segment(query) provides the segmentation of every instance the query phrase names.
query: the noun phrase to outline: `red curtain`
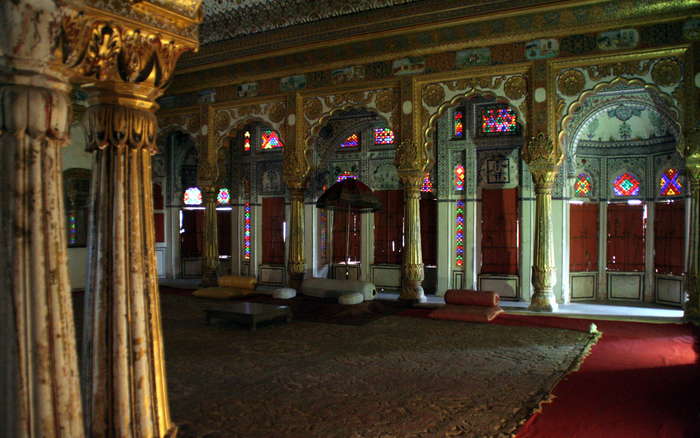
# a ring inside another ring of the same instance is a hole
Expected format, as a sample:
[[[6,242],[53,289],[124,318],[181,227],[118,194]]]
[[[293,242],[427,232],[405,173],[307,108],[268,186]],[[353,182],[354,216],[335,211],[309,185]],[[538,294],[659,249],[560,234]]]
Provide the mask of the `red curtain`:
[[[232,214],[231,210],[224,210],[218,211],[217,209],[217,221],[218,243],[219,255],[231,256],[231,220]]]
[[[595,203],[586,203],[582,204],[570,204],[570,240],[569,244],[570,252],[570,272],[587,272],[598,271],[598,245],[599,223],[599,204]]]
[[[263,198],[262,209],[263,222],[262,245],[262,263],[269,264],[284,264],[284,260],[285,248],[283,236],[283,227],[285,211],[284,197],[271,197],[269,198]]]
[[[346,252],[346,220],[347,212],[341,211],[334,211],[333,226],[333,263],[345,262]],[[361,214],[350,213],[350,226],[349,255],[350,261],[360,261],[361,231]]]
[[[511,189],[482,189],[482,219],[481,228],[482,232],[481,243],[482,262],[481,273],[490,274],[518,275],[518,228],[519,224],[518,211],[518,197],[517,188]]]
[[[685,214],[685,206],[683,200],[674,200],[673,202],[667,203],[655,203],[655,209],[654,232],[654,258],[655,272],[662,274],[668,274],[681,275],[684,271],[684,248]]]
[[[421,236],[421,246],[423,261],[424,265],[436,266],[437,262],[437,201],[433,199],[422,199],[420,202],[420,214]]]
[[[374,192],[382,204],[383,208],[379,211],[374,213],[374,264],[401,264],[402,260],[403,246],[403,231],[404,207],[403,190],[385,190]]]
[[[645,222],[643,205],[630,205],[626,203],[615,203],[607,205],[607,269],[611,271],[619,271],[628,272],[645,270]]]
[[[155,242],[160,243],[165,242],[164,231],[164,213],[160,212],[154,212],[155,238]],[[153,194],[154,210],[162,210],[164,207],[164,200],[161,187],[158,183],[153,183],[152,190],[153,188]]]
[[[182,225],[183,231],[180,233],[182,257],[201,257],[202,253],[203,228],[204,220],[204,210],[183,210],[182,215],[183,221]]]

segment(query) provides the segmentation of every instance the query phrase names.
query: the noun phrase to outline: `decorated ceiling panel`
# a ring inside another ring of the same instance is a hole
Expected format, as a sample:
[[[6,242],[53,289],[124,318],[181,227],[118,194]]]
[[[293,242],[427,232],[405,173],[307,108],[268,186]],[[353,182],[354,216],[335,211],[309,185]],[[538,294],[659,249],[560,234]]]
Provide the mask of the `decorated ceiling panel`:
[[[257,33],[339,16],[397,5],[416,2],[418,0],[355,0],[351,2],[335,0],[204,0],[203,4],[204,14],[204,22],[200,29],[200,41],[204,44],[230,39],[235,37]]]

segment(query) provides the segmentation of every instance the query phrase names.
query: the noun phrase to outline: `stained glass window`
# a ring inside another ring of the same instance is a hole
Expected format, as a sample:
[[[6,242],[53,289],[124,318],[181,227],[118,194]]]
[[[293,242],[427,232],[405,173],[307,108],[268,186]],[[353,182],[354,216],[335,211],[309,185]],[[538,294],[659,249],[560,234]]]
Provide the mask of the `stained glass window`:
[[[676,196],[682,194],[682,185],[679,179],[679,171],[674,168],[670,168],[665,170],[661,177],[659,182],[660,192],[660,196]]]
[[[394,134],[392,130],[388,128],[374,128],[374,143],[378,145],[381,144],[393,144],[395,139]]]
[[[202,205],[202,194],[200,189],[196,187],[191,187],[186,190],[183,197],[183,203],[186,205]]]
[[[629,173],[623,173],[622,175],[618,176],[615,180],[613,184],[613,188],[615,195],[620,196],[635,196],[639,195],[640,189],[640,184],[636,177]]]
[[[251,256],[251,207],[249,202],[245,202],[243,210],[244,214],[244,237],[243,258],[246,260],[250,260]]]
[[[464,206],[465,204],[463,200],[458,200],[456,204],[456,224],[455,247],[456,265],[461,268],[464,264]]]
[[[359,135],[356,133],[354,133],[346,139],[340,146],[342,148],[351,148],[358,147],[359,145]]]
[[[70,213],[69,218],[69,244],[74,246],[77,242],[77,220],[76,215]]]
[[[250,151],[251,149],[251,135],[249,131],[245,131],[244,136],[244,143],[243,147],[244,151]]]
[[[574,187],[575,196],[580,197],[585,197],[589,196],[592,190],[591,179],[589,175],[585,173],[580,173],[577,177]]]
[[[423,183],[421,189],[422,192],[432,192],[433,188],[432,182],[431,179],[430,174],[431,173],[428,172],[424,173]]]
[[[465,174],[465,170],[463,165],[459,164],[455,167],[454,171],[455,177],[454,182],[455,186],[455,190],[462,191],[464,190]]]
[[[348,179],[357,179],[357,176],[351,172],[349,171],[343,171],[338,175],[337,180],[339,182]]]
[[[454,111],[453,128],[453,136],[460,139],[464,137],[464,112],[461,108]]]
[[[493,135],[493,134],[516,133],[518,128],[517,123],[517,114],[509,107],[484,107],[481,112],[482,119],[481,130],[482,134]]]
[[[271,149],[280,148],[284,146],[276,132],[272,130],[265,130],[262,134],[262,140],[261,149],[266,150]]]
[[[228,188],[221,188],[217,196],[217,203],[222,205],[229,204],[230,202],[230,192]]]

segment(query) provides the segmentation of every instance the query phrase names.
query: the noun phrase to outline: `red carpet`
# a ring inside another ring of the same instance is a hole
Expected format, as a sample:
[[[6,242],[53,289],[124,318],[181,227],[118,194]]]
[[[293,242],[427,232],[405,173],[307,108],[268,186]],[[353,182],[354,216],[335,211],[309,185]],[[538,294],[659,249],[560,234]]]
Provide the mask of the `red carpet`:
[[[579,369],[571,374],[558,384],[553,392],[556,398],[552,403],[543,405],[542,412],[533,416],[518,431],[516,438],[700,438],[700,373],[699,350],[700,332],[691,325],[658,324],[502,314],[491,323],[503,325],[538,326],[588,331],[591,323],[595,323],[603,335]],[[405,316],[426,317],[430,309],[410,309],[400,314]]]

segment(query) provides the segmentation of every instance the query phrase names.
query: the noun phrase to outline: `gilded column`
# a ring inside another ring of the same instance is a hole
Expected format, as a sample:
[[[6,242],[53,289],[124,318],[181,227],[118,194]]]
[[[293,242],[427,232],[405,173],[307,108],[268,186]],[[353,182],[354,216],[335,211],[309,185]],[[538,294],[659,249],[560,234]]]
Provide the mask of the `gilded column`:
[[[67,243],[62,174],[62,146],[69,142],[69,121],[71,110],[68,79],[53,62],[52,50],[56,40],[61,11],[54,1],[0,1],[0,19],[3,35],[0,39],[0,204],[0,232],[2,236],[0,257],[0,437],[84,437],[72,302],[67,266]]]
[[[402,265],[402,285],[399,299],[408,302],[425,302],[425,297],[422,285],[424,278],[424,266],[422,256],[420,214],[420,190],[423,179],[423,170],[412,173],[402,173],[401,178],[404,188],[405,207],[404,211],[405,229],[405,244]]]
[[[291,200],[290,233],[288,260],[289,285],[295,289],[299,288],[304,277],[305,269],[304,244],[304,188],[298,187],[290,187]]]
[[[216,210],[218,190],[215,185],[205,185],[203,188],[203,200],[205,208],[204,215],[204,220],[205,224],[203,237],[204,243],[202,286],[207,287],[218,285],[217,277],[217,273],[219,262],[218,234],[217,214]]]
[[[560,165],[563,159],[563,154],[559,146],[554,144],[544,133],[540,133],[536,136],[531,138],[522,152],[522,158],[527,163],[535,185],[536,201],[535,234],[532,274],[532,279],[534,291],[529,308],[531,310],[552,312],[559,307],[552,289],[556,281],[554,257],[551,202],[553,185]]]
[[[92,7],[75,2],[77,9],[66,14],[62,24],[62,59],[88,94],[88,108],[85,114],[88,150],[93,154],[88,247],[88,266],[83,341],[83,367],[85,418],[87,433],[89,437],[159,437],[174,436],[177,430],[170,418],[165,371],[155,250],[151,157],[156,151],[156,101],[171,77],[177,59],[184,51],[196,47],[196,20],[199,2],[189,2],[194,9],[187,11],[184,5],[166,2],[97,2]],[[166,29],[153,27],[160,19]],[[171,26],[186,26],[179,31]]]
[[[288,98],[286,104],[289,113],[287,117],[287,132],[288,144],[293,146],[285,149],[284,154],[283,176],[289,191],[291,200],[291,214],[289,222],[290,228],[288,248],[289,248],[287,261],[288,283],[290,287],[297,289],[301,286],[306,268],[306,263],[304,251],[304,224],[305,220],[304,207],[304,195],[307,183],[307,179],[311,168],[307,155],[306,135],[303,114],[303,98],[298,93]],[[296,114],[301,115],[297,124]]]
[[[690,227],[686,276],[685,285],[688,300],[685,304],[684,316],[688,320],[700,324],[700,128],[695,128],[685,133],[684,138],[679,144],[679,151],[686,161],[686,174],[690,191]]]

